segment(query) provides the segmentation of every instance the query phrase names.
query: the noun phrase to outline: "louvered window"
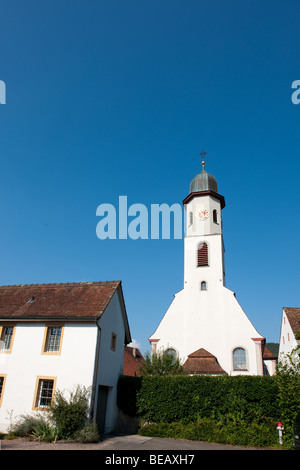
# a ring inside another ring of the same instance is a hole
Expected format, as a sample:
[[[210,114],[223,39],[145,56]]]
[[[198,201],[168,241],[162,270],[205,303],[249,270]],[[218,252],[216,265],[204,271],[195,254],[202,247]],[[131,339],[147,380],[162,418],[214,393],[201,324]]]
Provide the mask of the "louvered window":
[[[198,266],[208,266],[208,247],[206,243],[204,242],[205,243],[201,243],[198,248]]]

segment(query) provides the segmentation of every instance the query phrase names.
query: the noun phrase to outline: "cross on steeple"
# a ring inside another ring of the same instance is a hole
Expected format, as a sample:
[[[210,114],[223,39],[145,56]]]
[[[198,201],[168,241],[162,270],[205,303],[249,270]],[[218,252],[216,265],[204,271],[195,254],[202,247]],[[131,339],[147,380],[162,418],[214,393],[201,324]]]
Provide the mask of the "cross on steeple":
[[[204,169],[205,164],[205,159],[204,161],[206,154],[207,156],[207,151],[206,153],[203,149],[202,151],[199,155],[202,157],[202,161],[203,171],[205,168]]]

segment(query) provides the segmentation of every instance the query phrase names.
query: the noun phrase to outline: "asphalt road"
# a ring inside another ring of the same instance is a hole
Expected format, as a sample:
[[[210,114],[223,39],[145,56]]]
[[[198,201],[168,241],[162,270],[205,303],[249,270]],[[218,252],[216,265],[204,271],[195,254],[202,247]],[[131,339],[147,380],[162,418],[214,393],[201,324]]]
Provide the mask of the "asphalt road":
[[[63,441],[58,441],[55,443],[46,443],[35,440],[31,441],[27,439],[17,439],[9,440],[5,439],[0,441],[1,451],[11,450],[15,451],[20,450],[44,450],[48,451],[53,450],[81,450],[126,451],[134,450],[139,451],[164,451],[168,450],[177,451],[188,451],[208,450],[212,451],[221,450],[271,450],[264,448],[260,449],[213,443],[177,439],[159,438],[154,438],[137,435],[109,435],[104,437],[100,443],[86,444]]]

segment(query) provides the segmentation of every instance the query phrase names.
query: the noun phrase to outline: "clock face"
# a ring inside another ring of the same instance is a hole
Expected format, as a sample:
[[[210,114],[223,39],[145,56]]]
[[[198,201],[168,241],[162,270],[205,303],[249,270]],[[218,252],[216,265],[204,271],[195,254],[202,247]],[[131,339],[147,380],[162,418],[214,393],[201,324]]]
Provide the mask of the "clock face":
[[[207,210],[206,209],[202,209],[195,212],[197,213],[195,214],[198,219],[202,221],[206,220],[209,216],[209,214]]]

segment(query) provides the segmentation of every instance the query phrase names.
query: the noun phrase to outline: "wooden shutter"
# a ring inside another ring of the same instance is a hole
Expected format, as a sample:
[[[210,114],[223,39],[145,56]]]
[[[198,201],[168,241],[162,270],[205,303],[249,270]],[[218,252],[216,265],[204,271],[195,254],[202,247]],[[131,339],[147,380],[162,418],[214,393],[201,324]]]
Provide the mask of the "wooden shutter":
[[[208,266],[208,247],[206,243],[201,243],[198,248],[198,266]]]

